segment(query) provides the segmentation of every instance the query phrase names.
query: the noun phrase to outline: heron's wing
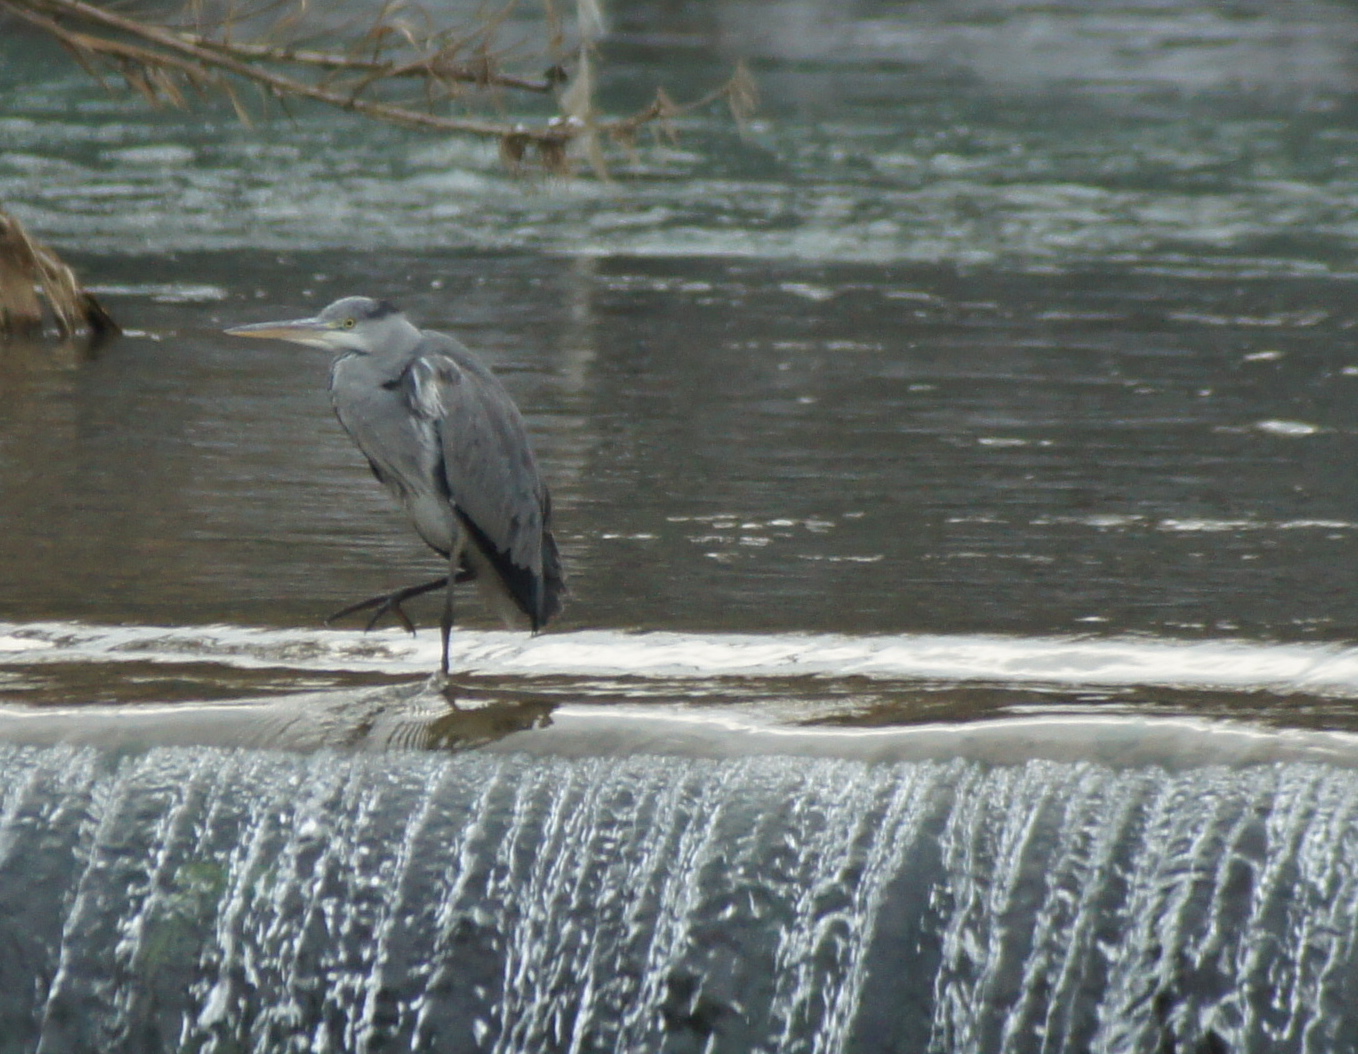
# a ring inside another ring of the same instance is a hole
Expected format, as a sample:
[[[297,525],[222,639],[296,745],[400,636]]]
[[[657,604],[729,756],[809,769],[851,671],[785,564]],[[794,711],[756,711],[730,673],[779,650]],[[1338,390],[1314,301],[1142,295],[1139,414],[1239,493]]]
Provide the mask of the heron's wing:
[[[330,385],[333,406],[341,424],[364,455],[377,478],[408,511],[425,495],[438,493],[434,469],[441,457],[432,419],[412,407],[404,374],[410,360],[392,363],[371,355],[352,354],[338,358],[331,368]],[[437,531],[420,532],[432,547],[446,552],[449,541]]]
[[[434,425],[442,454],[435,472],[466,531],[495,567],[512,595],[537,628],[560,608],[561,576],[555,543],[550,534],[550,502],[517,407],[496,377],[454,339],[432,334],[404,369],[399,382],[412,413]]]

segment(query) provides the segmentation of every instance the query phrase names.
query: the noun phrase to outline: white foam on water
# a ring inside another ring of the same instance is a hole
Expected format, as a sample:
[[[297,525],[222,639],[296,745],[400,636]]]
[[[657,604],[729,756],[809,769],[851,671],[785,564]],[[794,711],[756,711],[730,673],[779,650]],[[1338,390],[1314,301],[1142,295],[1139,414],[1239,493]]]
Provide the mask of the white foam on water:
[[[1358,699],[1358,647],[1332,644],[1275,644],[1236,640],[1183,641],[1145,638],[1016,637],[976,635],[717,634],[592,630],[531,636],[503,631],[458,630],[454,638],[454,665],[464,673],[538,677],[734,678],[855,677],[878,681],[973,682],[1079,687],[1145,686],[1306,694]],[[0,655],[5,665],[111,662],[210,663],[245,669],[267,668],[420,674],[438,666],[437,633],[411,637],[396,630],[373,632],[262,629],[220,625],[195,627],[103,626],[74,622],[0,623]]]
[[[817,1053],[869,1048],[884,1035],[916,1036],[919,1051],[1026,1050],[1033,1036],[1045,1051],[1228,1050],[1251,1054],[1349,1049],[1357,1015],[1350,999],[1358,905],[1358,776],[1325,765],[1287,764],[1177,771],[1044,761],[999,767],[957,759],[896,765],[834,759],[539,758],[431,753],[415,757],[159,748],[113,757],[74,748],[0,748],[0,851],[12,904],[7,932],[30,953],[12,963],[11,1017],[26,1050],[109,1050],[108,1036],[170,1034],[186,1049],[282,1050],[298,1035],[320,1050],[488,1050],[654,1050],[717,1034],[706,1049]]]

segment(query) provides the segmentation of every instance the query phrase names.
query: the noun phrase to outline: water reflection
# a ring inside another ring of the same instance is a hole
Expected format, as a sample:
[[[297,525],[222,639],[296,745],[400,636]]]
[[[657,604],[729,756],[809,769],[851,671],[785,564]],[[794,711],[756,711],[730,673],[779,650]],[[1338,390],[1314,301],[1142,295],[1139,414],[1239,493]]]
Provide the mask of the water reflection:
[[[45,374],[73,370],[94,360],[105,341],[87,336],[79,336],[66,338],[9,336],[0,342],[0,389],[15,390],[25,383],[39,380]]]
[[[483,688],[449,686],[442,693],[452,709],[420,726],[413,726],[408,733],[399,732],[390,736],[389,743],[431,750],[467,750],[487,745],[519,732],[550,727],[552,714],[561,701],[510,689],[489,693]]]

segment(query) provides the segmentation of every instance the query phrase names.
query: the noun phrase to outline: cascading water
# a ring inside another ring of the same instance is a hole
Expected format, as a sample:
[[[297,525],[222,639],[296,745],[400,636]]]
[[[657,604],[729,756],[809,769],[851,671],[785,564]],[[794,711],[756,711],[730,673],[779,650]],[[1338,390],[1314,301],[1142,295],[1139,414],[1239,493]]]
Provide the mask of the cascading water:
[[[169,748],[120,753],[90,748],[2,746],[0,1051],[217,1051],[1338,1051],[1358,1045],[1358,775],[1342,766],[1305,762],[1167,769],[1048,761],[999,766],[964,760],[871,763],[839,758],[348,754]]]

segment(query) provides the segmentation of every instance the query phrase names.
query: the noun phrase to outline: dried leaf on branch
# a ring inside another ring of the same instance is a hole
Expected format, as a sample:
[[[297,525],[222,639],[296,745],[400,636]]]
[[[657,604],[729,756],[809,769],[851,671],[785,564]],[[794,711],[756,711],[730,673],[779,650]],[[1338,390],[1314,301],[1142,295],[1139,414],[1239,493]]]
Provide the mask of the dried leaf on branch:
[[[39,334],[43,330],[46,314],[43,299],[59,333],[64,337],[83,330],[96,337],[119,333],[119,328],[93,294],[82,288],[73,271],[49,249],[31,237],[17,220],[0,209],[0,336]]]

